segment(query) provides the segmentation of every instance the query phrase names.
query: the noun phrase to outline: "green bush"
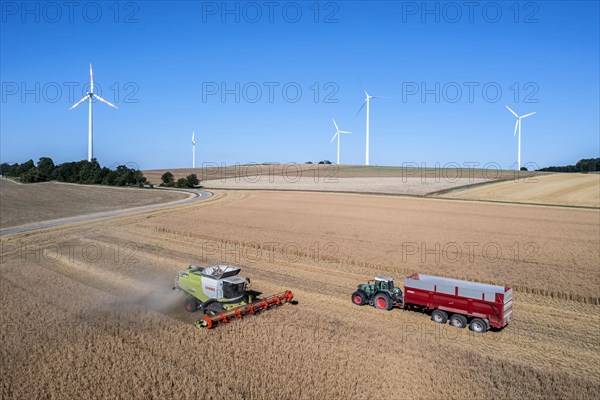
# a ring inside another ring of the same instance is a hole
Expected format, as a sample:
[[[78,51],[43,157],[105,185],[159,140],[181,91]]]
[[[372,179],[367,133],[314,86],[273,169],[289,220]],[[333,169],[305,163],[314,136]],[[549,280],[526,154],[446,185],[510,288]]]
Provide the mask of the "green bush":
[[[186,178],[188,186],[188,187],[193,188],[199,185],[200,182],[198,178],[197,179],[197,175],[192,173],[193,174],[188,175]]]
[[[174,185],[174,177],[172,173],[170,172],[165,172],[161,177],[162,184],[163,186],[167,186],[169,187]]]

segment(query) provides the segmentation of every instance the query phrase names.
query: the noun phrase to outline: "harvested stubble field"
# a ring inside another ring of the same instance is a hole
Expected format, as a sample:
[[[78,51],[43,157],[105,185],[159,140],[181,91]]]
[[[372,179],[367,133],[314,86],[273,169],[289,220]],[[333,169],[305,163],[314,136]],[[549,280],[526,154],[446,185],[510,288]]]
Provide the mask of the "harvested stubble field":
[[[144,397],[280,399],[285,398],[372,398],[373,390],[398,398],[596,398],[600,386],[600,313],[598,283],[600,215],[599,211],[345,194],[249,192],[226,191],[200,203],[48,231],[2,238],[1,320],[2,398]],[[515,285],[515,321],[502,331],[479,335],[432,323],[426,315],[405,311],[379,312],[369,307],[356,307],[349,301],[356,284],[381,273],[397,277],[415,271]],[[169,291],[175,272],[192,262],[204,265],[220,261],[241,264],[256,289],[268,294],[289,287],[300,302],[207,331],[196,331],[192,324],[195,317],[182,311],[183,297]],[[498,257],[480,252],[489,243],[488,249],[502,249]],[[73,248],[74,252],[57,253],[61,247]],[[476,249],[470,262],[468,245]],[[464,252],[456,261],[460,245]]]
[[[558,173],[559,174],[546,175],[518,181],[512,180],[471,188],[460,189],[444,195],[444,197],[477,200],[512,202],[521,202],[543,204],[591,207],[600,208],[600,174],[596,173],[592,174]]]
[[[325,191],[338,191],[347,190],[361,192],[374,192],[383,188],[384,193],[421,194],[484,182],[517,178],[514,171],[504,170],[465,168],[422,168],[417,166],[397,167],[348,165],[290,164],[250,164],[219,167],[215,165],[202,168],[190,169],[148,170],[143,172],[150,182],[157,184],[161,182],[161,175],[168,171],[173,173],[175,180],[195,173],[205,187],[224,188],[287,189]],[[540,172],[521,172],[519,178],[545,174]],[[346,181],[346,189],[336,184],[337,180]],[[422,187],[416,192],[410,192],[418,187],[420,182]],[[373,178],[385,178],[380,181]],[[395,185],[390,189],[385,186]]]
[[[4,229],[10,227],[31,223],[93,213],[167,202],[182,199],[187,196],[179,192],[169,192],[161,190],[143,190],[135,188],[121,188],[92,185],[78,185],[50,182],[31,184],[18,184],[11,181],[0,179],[0,228]]]
[[[424,179],[413,177],[366,177],[362,178],[356,177],[323,179],[317,180],[311,177],[287,178],[279,176],[272,177],[262,176],[250,176],[241,178],[228,178],[224,180],[211,180],[203,182],[203,187],[209,189],[292,190],[301,191],[351,192],[410,195],[423,196],[434,192],[486,182],[483,178],[465,178],[441,179],[437,180],[433,177]]]

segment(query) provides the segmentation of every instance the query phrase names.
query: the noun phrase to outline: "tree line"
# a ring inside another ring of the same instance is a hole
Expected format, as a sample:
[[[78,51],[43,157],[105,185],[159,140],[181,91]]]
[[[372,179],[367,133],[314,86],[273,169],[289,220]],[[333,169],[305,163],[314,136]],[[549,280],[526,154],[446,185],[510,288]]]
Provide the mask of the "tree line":
[[[539,171],[562,172],[575,172],[584,173],[591,172],[600,171],[600,158],[592,158],[588,159],[583,159],[579,161],[574,165],[560,166],[552,166],[540,169]]]
[[[3,176],[16,177],[20,178],[20,182],[27,183],[43,182],[53,180],[64,182],[82,184],[100,184],[114,186],[141,186],[145,184],[147,180],[139,170],[122,165],[117,166],[115,170],[105,167],[101,167],[95,158],[90,161],[85,160],[74,162],[66,162],[61,164],[55,165],[52,159],[48,157],[41,157],[36,165],[32,159],[22,164],[16,163],[12,164],[4,163],[0,164],[0,172]]]

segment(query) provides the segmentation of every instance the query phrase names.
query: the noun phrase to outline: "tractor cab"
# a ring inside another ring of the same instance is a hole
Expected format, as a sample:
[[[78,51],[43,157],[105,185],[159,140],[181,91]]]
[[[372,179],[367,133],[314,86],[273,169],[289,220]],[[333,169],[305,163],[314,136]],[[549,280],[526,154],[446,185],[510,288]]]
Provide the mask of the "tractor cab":
[[[374,283],[374,287],[375,291],[393,291],[394,287],[394,282],[393,278],[381,276],[377,276],[379,277],[375,277]]]

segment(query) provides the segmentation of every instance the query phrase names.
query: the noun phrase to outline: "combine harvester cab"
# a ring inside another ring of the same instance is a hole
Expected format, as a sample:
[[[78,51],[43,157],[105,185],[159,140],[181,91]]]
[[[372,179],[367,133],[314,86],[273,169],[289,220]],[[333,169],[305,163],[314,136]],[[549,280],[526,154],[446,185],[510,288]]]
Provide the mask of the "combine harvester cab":
[[[187,269],[178,272],[174,288],[188,294],[185,304],[186,311],[193,312],[200,310],[204,311],[204,317],[196,321],[195,325],[201,329],[209,329],[220,323],[226,323],[233,319],[240,318],[247,315],[270,309],[273,306],[288,303],[293,303],[293,294],[290,290],[258,300],[261,293],[249,289],[250,279],[238,276],[241,268],[228,265],[219,265],[203,268],[191,264]]]

